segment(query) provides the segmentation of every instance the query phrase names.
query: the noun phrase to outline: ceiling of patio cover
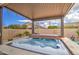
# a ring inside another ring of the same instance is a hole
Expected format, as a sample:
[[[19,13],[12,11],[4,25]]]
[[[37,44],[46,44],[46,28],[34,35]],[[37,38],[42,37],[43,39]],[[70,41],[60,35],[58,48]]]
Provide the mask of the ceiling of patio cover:
[[[36,20],[41,19],[41,20],[47,18],[58,18],[63,16],[67,14],[67,13],[70,9],[72,7],[73,3],[9,3],[11,4],[7,4],[6,7],[17,12],[18,13],[24,15],[24,16],[29,18],[32,19]]]

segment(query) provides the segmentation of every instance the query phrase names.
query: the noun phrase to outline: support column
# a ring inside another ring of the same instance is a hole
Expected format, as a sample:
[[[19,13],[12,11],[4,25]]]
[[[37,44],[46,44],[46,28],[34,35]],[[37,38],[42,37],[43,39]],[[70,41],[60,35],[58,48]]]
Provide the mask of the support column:
[[[64,36],[64,18],[62,16],[61,21],[61,36]]]
[[[0,7],[0,44],[2,44],[2,7]]]
[[[34,34],[34,20],[32,20],[32,34]]]

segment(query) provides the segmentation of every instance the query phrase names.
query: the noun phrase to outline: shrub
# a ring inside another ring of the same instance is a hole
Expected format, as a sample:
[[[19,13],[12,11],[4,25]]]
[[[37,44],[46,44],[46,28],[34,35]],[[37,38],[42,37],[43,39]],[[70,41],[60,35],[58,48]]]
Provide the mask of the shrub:
[[[79,30],[76,31],[78,32],[76,32],[79,37]]]
[[[57,29],[59,27],[55,26],[48,26],[48,29]]]
[[[8,39],[8,41],[12,41],[14,39]]]
[[[23,35],[21,34],[17,34],[16,37],[21,37]]]
[[[26,31],[23,33],[27,36],[31,35],[30,34],[30,32]]]

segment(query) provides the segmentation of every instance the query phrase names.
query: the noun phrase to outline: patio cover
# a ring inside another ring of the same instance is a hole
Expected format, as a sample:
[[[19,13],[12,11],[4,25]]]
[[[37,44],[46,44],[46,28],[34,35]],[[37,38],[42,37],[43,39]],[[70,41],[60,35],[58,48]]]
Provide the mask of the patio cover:
[[[35,20],[41,19],[42,20],[48,18],[46,19],[51,18],[57,18],[64,17],[68,12],[73,5],[73,3],[8,3],[10,4],[6,4],[3,6],[7,7],[7,8],[12,10],[30,19]]]

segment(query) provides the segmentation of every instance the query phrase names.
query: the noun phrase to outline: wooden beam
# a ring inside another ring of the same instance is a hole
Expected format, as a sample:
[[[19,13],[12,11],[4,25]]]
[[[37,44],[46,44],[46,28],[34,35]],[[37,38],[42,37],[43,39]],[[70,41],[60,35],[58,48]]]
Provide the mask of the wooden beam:
[[[10,3],[0,3],[0,6],[3,7],[8,5]]]
[[[64,36],[64,17],[62,17],[61,20],[61,36]]]
[[[38,21],[47,20],[55,19],[59,19],[63,16],[59,15],[57,16],[52,16],[40,18],[35,18],[34,21]]]
[[[76,3],[72,3],[71,7],[70,5],[64,16],[62,17],[65,17],[74,5]]]
[[[1,6],[0,9],[0,44],[2,44],[2,11],[3,11]]]

